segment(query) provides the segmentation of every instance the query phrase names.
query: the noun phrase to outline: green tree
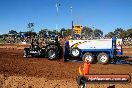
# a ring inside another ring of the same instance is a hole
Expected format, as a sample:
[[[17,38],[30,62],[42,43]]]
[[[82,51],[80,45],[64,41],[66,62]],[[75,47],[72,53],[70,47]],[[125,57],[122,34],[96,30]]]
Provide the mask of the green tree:
[[[26,27],[30,29],[28,30],[32,32],[34,30],[33,26],[34,28],[34,23],[28,23],[28,27]]]
[[[64,28],[63,27],[60,31],[61,36],[66,36],[66,29]]]
[[[127,36],[131,38],[132,38],[132,28],[131,28],[127,30]]]
[[[127,37],[127,32],[121,28],[117,28],[117,30],[116,28],[114,32],[117,38],[123,38],[123,39]]]
[[[100,30],[100,29],[96,29],[92,31],[94,31],[94,37],[99,37],[103,36],[103,31]]]
[[[57,34],[57,30],[53,30],[52,32],[53,34]]]
[[[66,36],[72,35],[72,29],[67,29],[66,32]]]
[[[105,37],[112,38],[116,35],[112,32],[109,32],[109,33],[105,35]]]
[[[84,28],[83,26],[82,33],[83,37],[85,34],[85,37],[91,37],[91,36],[93,32],[91,28],[85,26]]]
[[[3,38],[2,34],[1,36],[0,34],[0,38]]]
[[[39,35],[46,37],[47,35],[48,29],[42,29],[39,31]]]
[[[56,33],[59,37],[61,35],[60,31],[57,31]]]
[[[48,30],[48,34],[51,35],[52,33],[52,31]]]
[[[37,36],[37,33],[35,32],[28,31],[24,33],[26,34],[26,35],[30,37],[34,37]]]
[[[17,31],[13,30],[10,30],[8,34],[15,35],[17,35]]]

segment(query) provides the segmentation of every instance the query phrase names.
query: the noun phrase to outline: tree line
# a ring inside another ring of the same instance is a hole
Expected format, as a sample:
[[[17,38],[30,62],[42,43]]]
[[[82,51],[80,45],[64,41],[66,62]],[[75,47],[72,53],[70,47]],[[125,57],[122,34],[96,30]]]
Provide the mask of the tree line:
[[[124,38],[122,39],[128,38],[132,38],[132,28],[125,30],[121,28],[117,28],[113,31],[115,32],[110,32],[103,36],[103,31],[100,29],[94,29],[84,26],[86,27],[83,27],[81,35],[86,37],[87,38],[94,37],[92,36],[97,37],[104,37],[111,38],[115,36],[118,38]],[[37,36],[37,35],[45,37],[49,35],[54,34],[58,35],[62,37],[66,37],[70,35],[71,35],[72,31],[72,29],[67,29],[63,28],[58,31],[56,30],[52,30],[52,31],[48,29],[42,29],[37,33],[31,30],[26,32],[18,32],[14,30],[10,30],[7,34],[2,34],[0,37],[11,35],[15,35],[20,36],[22,34],[24,34],[28,36]]]
[[[115,36],[118,38],[124,38],[122,39],[127,38],[132,38],[132,28],[125,30],[121,28],[117,28],[117,30],[116,28],[114,32],[110,32],[104,36],[107,36],[105,37],[111,38]]]

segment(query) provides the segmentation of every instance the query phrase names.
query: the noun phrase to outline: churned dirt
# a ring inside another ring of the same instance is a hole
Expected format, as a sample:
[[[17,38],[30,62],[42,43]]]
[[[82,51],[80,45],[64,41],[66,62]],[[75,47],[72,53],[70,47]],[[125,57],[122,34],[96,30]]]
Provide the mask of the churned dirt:
[[[0,45],[0,88],[79,88],[79,87],[76,82],[76,78],[78,74],[79,75],[78,71],[78,67],[83,65],[83,63],[79,62],[68,62],[64,63],[63,60],[63,59],[51,61],[46,59],[47,58],[23,58],[23,48],[28,46],[22,45]],[[90,74],[130,74],[132,77],[132,65],[124,64],[120,65],[112,64],[105,65],[95,64],[91,64],[90,70]],[[115,88],[132,88],[132,83],[128,83],[130,84],[87,84],[88,88],[106,88],[110,86],[115,85]],[[127,55],[132,56],[132,48],[124,48],[124,55]]]

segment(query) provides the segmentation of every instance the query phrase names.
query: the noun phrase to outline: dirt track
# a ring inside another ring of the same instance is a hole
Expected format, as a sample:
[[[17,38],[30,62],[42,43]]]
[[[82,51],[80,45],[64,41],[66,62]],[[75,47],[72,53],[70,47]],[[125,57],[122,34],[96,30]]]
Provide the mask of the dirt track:
[[[70,62],[64,63],[63,60],[50,61],[45,58],[23,58],[22,55],[23,50],[23,46],[17,46],[19,47],[6,45],[7,46],[0,46],[0,87],[3,88],[26,88],[68,88],[79,88],[77,84],[76,83],[76,77],[78,74],[78,67],[83,64],[79,62]],[[91,74],[130,74],[132,77],[132,66],[130,65],[115,65],[111,64],[107,65],[93,64],[91,64],[90,71]],[[132,84],[132,83],[128,84],[99,84],[90,84],[88,88],[106,88],[111,85],[115,85],[116,88],[131,88]],[[130,53],[127,51],[132,51],[132,47],[131,49],[124,49],[128,52],[124,55],[132,55],[132,53]]]

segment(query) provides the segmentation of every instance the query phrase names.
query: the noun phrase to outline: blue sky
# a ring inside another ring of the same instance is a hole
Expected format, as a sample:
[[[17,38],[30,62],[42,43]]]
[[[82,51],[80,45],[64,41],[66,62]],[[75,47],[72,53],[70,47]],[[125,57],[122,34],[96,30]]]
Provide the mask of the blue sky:
[[[23,31],[27,31],[27,25],[30,21],[31,22],[35,23],[34,31],[38,32],[41,28],[53,29],[51,30],[56,29],[56,24],[58,25],[58,29],[65,28],[71,28],[71,21],[73,18],[74,24],[80,24],[84,26],[92,27],[101,29],[104,33],[105,34],[111,31],[113,31],[118,27],[122,28],[126,30],[129,28],[132,28],[132,0],[59,0],[57,1],[61,4],[59,8],[58,17],[55,5],[57,0],[0,0],[0,34],[4,33],[8,33],[8,31],[12,29],[18,31],[16,32]],[[72,17],[70,11],[70,6],[74,7],[73,8],[73,12]]]

